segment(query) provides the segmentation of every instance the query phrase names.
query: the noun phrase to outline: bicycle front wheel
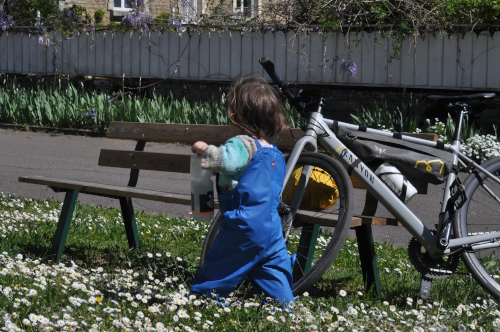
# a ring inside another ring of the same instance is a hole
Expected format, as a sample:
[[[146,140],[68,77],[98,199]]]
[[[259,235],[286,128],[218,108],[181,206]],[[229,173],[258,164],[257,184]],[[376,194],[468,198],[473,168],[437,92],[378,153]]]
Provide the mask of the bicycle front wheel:
[[[500,185],[487,175],[477,170],[467,177],[464,183],[467,201],[455,216],[454,233],[457,238],[473,235],[500,231]],[[465,265],[478,283],[490,294],[497,300],[500,296],[500,250],[499,243],[495,242],[487,249],[472,246],[470,249],[466,249],[461,255]],[[481,166],[498,178],[500,174],[500,158],[494,158],[482,164]]]
[[[340,251],[344,243],[351,224],[353,209],[353,193],[352,184],[346,171],[338,161],[324,154],[308,152],[304,152],[300,156],[288,181],[284,186],[281,205],[284,234],[289,233],[285,240],[289,253],[297,255],[295,264],[293,268],[293,294],[298,295],[302,294],[317,282],[330,267]],[[311,173],[301,198],[298,189],[309,169]],[[298,206],[297,212],[293,218],[293,205]]]

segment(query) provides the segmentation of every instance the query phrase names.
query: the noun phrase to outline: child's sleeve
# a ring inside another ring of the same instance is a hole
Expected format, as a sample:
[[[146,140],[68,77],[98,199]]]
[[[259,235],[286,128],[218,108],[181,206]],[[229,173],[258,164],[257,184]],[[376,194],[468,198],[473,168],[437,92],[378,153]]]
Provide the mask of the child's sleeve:
[[[212,145],[208,146],[203,155],[202,168],[223,174],[233,175],[245,169],[247,164],[253,155],[256,148],[252,148],[251,144],[255,145],[253,139],[245,139],[240,136],[237,136],[230,139],[223,145],[219,147]]]

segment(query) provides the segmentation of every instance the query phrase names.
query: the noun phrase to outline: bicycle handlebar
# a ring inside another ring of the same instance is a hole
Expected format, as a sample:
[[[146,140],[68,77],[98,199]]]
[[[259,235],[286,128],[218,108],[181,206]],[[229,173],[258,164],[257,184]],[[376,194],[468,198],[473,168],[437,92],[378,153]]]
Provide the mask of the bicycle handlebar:
[[[284,94],[290,101],[292,105],[296,108],[299,113],[303,113],[306,108],[306,104],[301,101],[300,95],[295,95],[290,91],[285,83],[281,79],[275,70],[274,63],[267,57],[263,57],[258,61],[263,67],[275,85],[279,88],[280,92]]]

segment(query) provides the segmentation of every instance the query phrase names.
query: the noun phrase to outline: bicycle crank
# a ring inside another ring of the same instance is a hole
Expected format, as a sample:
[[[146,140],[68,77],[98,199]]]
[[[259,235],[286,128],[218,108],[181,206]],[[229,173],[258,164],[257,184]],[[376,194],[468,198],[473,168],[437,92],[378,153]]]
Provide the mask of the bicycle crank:
[[[418,241],[414,237],[410,241],[408,248],[409,257],[411,262],[419,273],[421,274],[423,278],[430,280],[447,278],[455,273],[458,267],[460,258],[459,255],[445,256],[435,259],[431,258]]]

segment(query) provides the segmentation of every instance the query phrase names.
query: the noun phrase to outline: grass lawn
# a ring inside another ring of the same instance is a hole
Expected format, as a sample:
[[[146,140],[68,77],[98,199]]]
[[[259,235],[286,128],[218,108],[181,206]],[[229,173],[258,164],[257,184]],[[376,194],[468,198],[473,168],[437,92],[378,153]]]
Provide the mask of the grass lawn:
[[[420,277],[409,261],[407,250],[376,243],[384,299],[377,299],[369,296],[363,285],[356,240],[347,240],[339,256],[320,282],[307,293],[297,297],[291,313],[269,304],[262,307],[258,294],[254,294],[251,288],[239,289],[222,308],[211,301],[190,296],[189,291],[194,274],[197,270],[203,240],[209,225],[185,219],[137,213],[137,222],[142,248],[129,251],[121,216],[118,209],[77,205],[62,262],[54,265],[47,256],[61,208],[61,202],[19,198],[2,194],[0,198],[0,330],[5,331],[199,331],[206,329],[217,331],[357,331],[365,330],[416,331],[500,331],[500,309],[497,303],[478,286],[463,267],[452,277],[434,282],[431,293],[432,301],[424,304],[418,301]]]

